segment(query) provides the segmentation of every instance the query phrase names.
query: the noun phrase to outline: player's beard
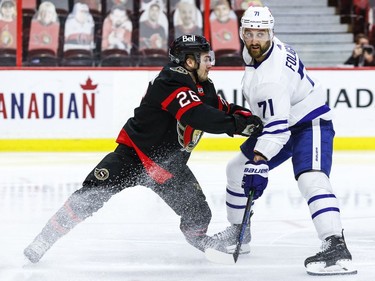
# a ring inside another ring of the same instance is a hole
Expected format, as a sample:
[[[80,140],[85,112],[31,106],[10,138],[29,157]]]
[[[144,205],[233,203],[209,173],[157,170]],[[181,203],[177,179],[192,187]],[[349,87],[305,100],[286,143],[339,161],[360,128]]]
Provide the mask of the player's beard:
[[[267,52],[270,47],[271,41],[267,41],[264,45],[256,44],[251,44],[247,47],[249,55],[253,58],[253,59],[258,60]],[[255,47],[257,48],[254,48]]]

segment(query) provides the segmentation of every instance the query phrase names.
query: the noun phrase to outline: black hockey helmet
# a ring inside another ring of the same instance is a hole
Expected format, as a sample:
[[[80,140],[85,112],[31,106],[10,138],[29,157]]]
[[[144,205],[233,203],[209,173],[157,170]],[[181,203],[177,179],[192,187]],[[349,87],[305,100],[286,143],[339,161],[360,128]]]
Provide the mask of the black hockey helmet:
[[[205,52],[210,52],[211,48],[210,44],[205,37],[198,35],[187,34],[179,37],[174,40],[171,44],[169,50],[169,57],[171,61],[181,65],[186,61],[186,55],[193,55],[198,63],[200,63],[200,53]]]

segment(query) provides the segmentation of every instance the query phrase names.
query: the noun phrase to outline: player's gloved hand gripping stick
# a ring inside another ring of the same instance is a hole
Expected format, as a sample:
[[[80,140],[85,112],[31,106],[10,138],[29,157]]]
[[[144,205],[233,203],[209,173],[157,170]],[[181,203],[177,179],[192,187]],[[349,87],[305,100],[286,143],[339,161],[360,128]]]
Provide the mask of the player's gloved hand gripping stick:
[[[235,250],[233,254],[224,253],[210,248],[205,251],[206,258],[213,262],[225,264],[234,264],[237,262],[246,228],[250,222],[250,218],[253,212],[252,212],[251,208],[253,201],[261,196],[268,183],[268,173],[269,169],[267,161],[263,160],[257,161],[250,160],[245,163],[244,172],[242,183],[242,187],[245,194],[248,198],[246,206],[244,213],[240,231]]]
[[[256,162],[250,160],[245,163],[244,173],[242,183],[242,187],[246,196],[249,196],[249,192],[252,190],[254,193],[253,199],[255,200],[261,196],[268,183],[268,174],[269,168],[266,160],[260,160]]]

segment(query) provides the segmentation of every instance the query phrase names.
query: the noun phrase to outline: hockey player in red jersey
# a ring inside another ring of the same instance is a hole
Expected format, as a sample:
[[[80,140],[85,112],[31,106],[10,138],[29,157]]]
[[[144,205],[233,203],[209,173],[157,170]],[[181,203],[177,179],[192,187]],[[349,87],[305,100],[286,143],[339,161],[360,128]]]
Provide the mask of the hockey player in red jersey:
[[[134,111],[134,116],[128,120],[120,132],[117,140],[118,146],[114,151],[105,156],[99,164],[92,170],[84,181],[82,187],[73,193],[64,204],[50,219],[40,233],[24,251],[25,256],[35,264],[57,240],[66,234],[78,224],[97,211],[114,195],[128,187],[139,185],[147,186],[160,196],[174,211],[180,218],[180,228],[186,239],[193,246],[202,251],[209,247],[223,250],[219,242],[206,235],[207,228],[211,218],[211,212],[199,183],[187,165],[190,154],[204,132],[219,134],[225,133],[231,136],[235,134],[248,135],[255,134],[263,129],[259,118],[240,106],[229,104],[218,96],[213,83],[208,76],[214,60],[210,45],[204,37],[195,35],[183,35],[175,40],[170,46],[169,55],[171,60],[149,84],[147,91],[140,104]]]

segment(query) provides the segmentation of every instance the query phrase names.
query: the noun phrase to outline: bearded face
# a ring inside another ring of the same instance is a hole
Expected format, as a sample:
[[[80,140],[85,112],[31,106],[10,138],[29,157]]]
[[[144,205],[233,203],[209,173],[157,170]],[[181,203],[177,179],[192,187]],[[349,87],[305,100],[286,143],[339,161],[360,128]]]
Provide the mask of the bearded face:
[[[247,48],[249,54],[253,59],[258,60],[265,54],[270,47],[271,43],[271,37],[270,33],[268,29],[252,29],[246,28],[243,30],[242,37],[244,42]]]

